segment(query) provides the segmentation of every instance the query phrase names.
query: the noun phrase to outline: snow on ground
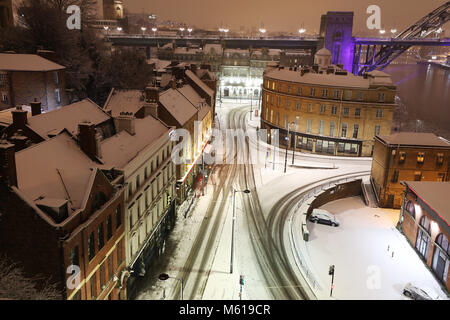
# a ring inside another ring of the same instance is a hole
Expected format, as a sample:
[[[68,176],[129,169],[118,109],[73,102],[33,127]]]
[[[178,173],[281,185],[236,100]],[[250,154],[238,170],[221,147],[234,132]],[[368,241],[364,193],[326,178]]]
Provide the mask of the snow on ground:
[[[333,298],[340,299],[374,300],[379,299],[408,299],[401,294],[405,284],[412,281],[424,284],[445,296],[438,282],[404,237],[395,227],[399,217],[399,211],[367,207],[360,197],[352,197],[331,202],[321,207],[336,215],[340,222],[340,226],[336,228],[308,222],[308,228],[310,232],[310,240],[306,243],[307,253],[312,262],[315,273],[319,278],[321,290],[315,292],[319,299],[329,299],[330,292],[331,278],[328,274],[329,266],[335,264],[335,284],[333,292]],[[301,231],[299,227],[297,233],[301,238]]]

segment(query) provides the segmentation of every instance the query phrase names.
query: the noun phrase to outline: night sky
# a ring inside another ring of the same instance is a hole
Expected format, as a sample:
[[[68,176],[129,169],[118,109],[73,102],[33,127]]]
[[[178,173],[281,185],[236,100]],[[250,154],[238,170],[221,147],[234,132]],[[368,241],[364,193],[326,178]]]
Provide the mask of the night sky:
[[[396,28],[402,30],[436,8],[445,3],[446,0],[123,0],[126,8],[131,12],[139,12],[143,10],[157,14],[159,20],[168,20],[183,21],[194,27],[215,28],[222,24],[237,31],[242,26],[249,28],[254,27],[259,28],[262,22],[268,31],[287,31],[296,32],[303,23],[307,30],[318,31],[320,23],[320,15],[329,11],[355,11],[354,32],[367,32],[366,21],[369,15],[365,12],[368,6],[374,4],[379,5],[381,9],[381,19],[382,27],[387,29]]]

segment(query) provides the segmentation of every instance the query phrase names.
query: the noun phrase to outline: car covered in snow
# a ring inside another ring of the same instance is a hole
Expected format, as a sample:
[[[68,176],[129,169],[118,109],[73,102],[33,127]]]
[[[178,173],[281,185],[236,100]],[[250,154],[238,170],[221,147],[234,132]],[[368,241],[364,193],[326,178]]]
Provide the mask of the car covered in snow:
[[[338,225],[339,227],[339,222],[337,218],[334,215],[327,211],[322,209],[314,209],[312,213],[309,218],[310,221],[316,223],[324,224],[337,227]]]
[[[405,296],[414,300],[441,300],[442,298],[435,290],[427,286],[417,283],[416,283],[411,282],[406,284],[403,290],[403,293]]]

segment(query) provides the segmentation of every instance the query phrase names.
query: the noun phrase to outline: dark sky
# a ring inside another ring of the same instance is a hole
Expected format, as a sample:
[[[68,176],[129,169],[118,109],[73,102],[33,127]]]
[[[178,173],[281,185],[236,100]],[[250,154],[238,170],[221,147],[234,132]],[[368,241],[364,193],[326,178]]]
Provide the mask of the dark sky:
[[[366,30],[366,21],[369,15],[365,12],[368,6],[374,4],[380,6],[382,27],[388,29],[393,27],[402,30],[436,8],[445,3],[446,0],[123,0],[126,8],[131,12],[142,12],[142,8],[148,12],[156,13],[159,20],[173,20],[185,22],[192,26],[214,28],[222,23],[232,29],[238,29],[242,26],[249,27],[259,27],[263,23],[267,30],[297,31],[303,22],[306,29],[318,31],[320,23],[320,15],[329,11],[355,11],[354,30],[356,32]]]

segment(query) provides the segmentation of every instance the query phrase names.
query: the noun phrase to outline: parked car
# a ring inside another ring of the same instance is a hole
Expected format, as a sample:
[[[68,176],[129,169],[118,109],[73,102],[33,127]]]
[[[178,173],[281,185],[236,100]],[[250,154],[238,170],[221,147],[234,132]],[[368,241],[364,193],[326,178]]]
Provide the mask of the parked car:
[[[403,292],[404,295],[414,300],[436,300],[441,299],[441,298],[437,292],[431,288],[415,283],[410,282],[406,284],[404,289]]]
[[[339,222],[337,218],[334,215],[327,211],[322,209],[314,209],[312,213],[309,218],[310,221],[316,223],[324,224],[337,227],[338,225],[339,227]]]

